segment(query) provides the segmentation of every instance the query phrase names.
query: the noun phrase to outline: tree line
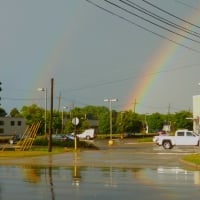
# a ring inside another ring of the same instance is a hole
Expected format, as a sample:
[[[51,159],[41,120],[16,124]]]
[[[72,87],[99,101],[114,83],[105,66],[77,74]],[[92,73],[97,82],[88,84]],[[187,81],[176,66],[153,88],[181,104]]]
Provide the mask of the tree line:
[[[162,130],[164,125],[170,125],[171,131],[175,131],[176,129],[183,128],[191,130],[193,129],[193,121],[188,119],[192,117],[192,112],[183,110],[175,113],[161,114],[157,112],[150,114],[140,114],[136,113],[131,110],[127,111],[120,111],[112,110],[112,133],[147,133],[147,128],[149,133],[155,133],[160,130]],[[53,111],[53,133],[70,133],[74,131],[74,125],[72,124],[72,120],[75,116],[79,118],[79,123],[77,127],[78,132],[91,127],[90,121],[96,121],[98,125],[98,134],[109,134],[110,130],[110,111],[107,107],[103,106],[86,106],[81,108],[79,107],[74,107],[73,109],[60,111],[56,110]],[[12,117],[22,117],[26,119],[26,123],[29,125],[37,121],[41,121],[41,126],[39,132],[43,135],[45,128],[45,123],[48,131],[49,124],[50,118],[50,111],[46,110],[46,119],[45,116],[45,112],[44,108],[39,107],[35,104],[27,106],[23,106],[20,111],[16,108],[12,109],[8,115],[3,108],[0,108],[0,116],[3,117],[9,116]]]

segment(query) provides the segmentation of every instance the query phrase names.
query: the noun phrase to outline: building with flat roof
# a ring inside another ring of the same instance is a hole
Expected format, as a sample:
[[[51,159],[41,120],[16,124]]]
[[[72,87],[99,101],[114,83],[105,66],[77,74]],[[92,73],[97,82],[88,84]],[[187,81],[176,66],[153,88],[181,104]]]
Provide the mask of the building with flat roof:
[[[0,117],[0,135],[19,135],[17,136],[21,137],[25,131],[27,127],[26,123],[24,118],[17,117],[19,118],[11,117]]]

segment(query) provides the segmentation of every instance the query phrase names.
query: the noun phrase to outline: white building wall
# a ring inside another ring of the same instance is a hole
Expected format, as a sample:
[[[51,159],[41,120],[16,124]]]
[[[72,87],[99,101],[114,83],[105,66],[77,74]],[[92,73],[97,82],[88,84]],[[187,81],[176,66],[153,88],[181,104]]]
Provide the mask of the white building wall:
[[[19,135],[21,137],[26,129],[27,127],[26,123],[24,118],[5,117],[0,117],[0,135]]]
[[[193,96],[193,128],[195,132],[200,133],[200,95],[197,95]]]

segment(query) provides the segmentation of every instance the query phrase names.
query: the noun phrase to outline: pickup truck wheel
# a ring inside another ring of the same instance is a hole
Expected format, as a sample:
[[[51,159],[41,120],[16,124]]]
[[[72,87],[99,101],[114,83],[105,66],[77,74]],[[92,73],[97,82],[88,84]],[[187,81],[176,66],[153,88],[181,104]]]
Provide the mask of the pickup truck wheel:
[[[169,141],[164,141],[163,144],[164,149],[171,149],[172,147],[171,142]]]
[[[89,140],[90,140],[90,136],[86,136],[86,139]]]

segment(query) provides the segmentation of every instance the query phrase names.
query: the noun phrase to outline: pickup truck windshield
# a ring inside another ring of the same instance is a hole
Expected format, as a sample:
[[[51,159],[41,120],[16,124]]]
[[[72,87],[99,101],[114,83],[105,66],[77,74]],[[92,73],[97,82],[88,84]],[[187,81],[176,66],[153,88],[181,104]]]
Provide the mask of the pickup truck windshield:
[[[186,135],[189,136],[193,136],[195,135],[190,132],[187,132]]]

